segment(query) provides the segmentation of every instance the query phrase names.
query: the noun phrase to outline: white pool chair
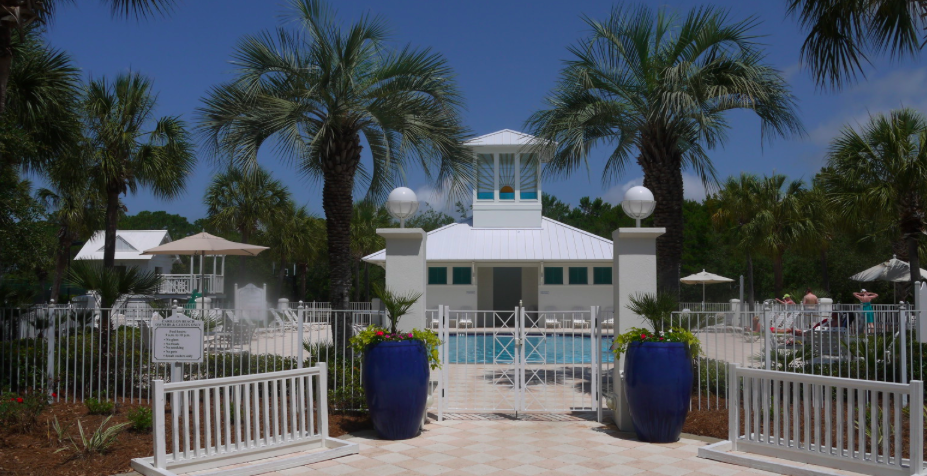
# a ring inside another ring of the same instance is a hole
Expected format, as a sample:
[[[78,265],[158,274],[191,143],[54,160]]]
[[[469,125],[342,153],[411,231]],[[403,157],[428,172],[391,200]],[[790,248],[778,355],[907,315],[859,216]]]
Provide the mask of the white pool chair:
[[[472,319],[468,317],[457,318],[457,327],[460,328],[462,327],[467,328],[474,327],[474,323]]]
[[[549,328],[553,327],[557,328],[561,328],[561,321],[557,317],[551,316],[545,314],[543,317],[544,327]]]
[[[575,328],[589,328],[591,323],[590,322],[590,321],[581,317],[574,317],[572,320],[572,327]]]
[[[614,328],[614,320],[613,318],[609,318],[602,321],[602,327],[605,328],[610,328],[608,329]]]

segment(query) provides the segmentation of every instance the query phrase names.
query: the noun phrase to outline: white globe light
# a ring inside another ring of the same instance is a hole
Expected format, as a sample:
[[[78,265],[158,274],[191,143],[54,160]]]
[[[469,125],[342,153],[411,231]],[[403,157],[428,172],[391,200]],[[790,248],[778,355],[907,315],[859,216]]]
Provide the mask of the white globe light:
[[[656,202],[651,191],[645,187],[641,186],[635,186],[626,191],[624,199],[621,203],[622,208],[627,215],[637,221],[637,226],[640,227],[640,220],[647,218],[652,214],[655,208]]]
[[[390,192],[386,205],[387,210],[389,214],[400,221],[400,226],[404,228],[404,220],[412,216],[417,211],[419,204],[416,195],[413,190],[406,187],[399,187]]]

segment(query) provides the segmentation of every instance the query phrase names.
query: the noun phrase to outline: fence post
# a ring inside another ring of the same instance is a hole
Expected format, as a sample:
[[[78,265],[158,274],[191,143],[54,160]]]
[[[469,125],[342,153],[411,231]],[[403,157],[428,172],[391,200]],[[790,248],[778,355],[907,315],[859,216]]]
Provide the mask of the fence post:
[[[304,329],[305,323],[304,312],[304,306],[302,301],[299,301],[299,304],[297,312],[298,320],[298,346],[297,350],[298,356],[297,368],[299,369],[303,368],[303,362],[305,358],[304,353],[305,348],[304,339]]]
[[[153,463],[156,469],[166,469],[165,431],[165,405],[164,384],[164,380],[154,380],[154,395],[153,404],[154,416],[153,435],[154,443]]]
[[[46,308],[46,313],[49,323],[46,336],[47,353],[46,374],[46,388],[47,398],[51,399],[50,392],[54,384],[55,366],[56,336],[57,327],[56,324],[56,306],[54,300],[51,300],[49,305]]]
[[[600,306],[591,306],[590,325],[592,336],[592,343],[591,347],[592,357],[592,389],[596,413],[596,421],[602,423],[602,417],[603,389],[601,383],[601,363],[602,359],[600,317]]]
[[[319,429],[322,439],[323,447],[326,446],[326,441],[329,437],[328,422],[327,378],[327,364],[324,362],[319,362],[315,365],[319,368],[320,375],[317,401],[318,403],[318,415]]]
[[[924,427],[924,415],[923,410],[924,394],[923,381],[919,380],[914,380],[910,382],[910,391],[912,402],[910,414],[910,473],[913,475],[920,474],[923,467],[924,452],[923,451]]]
[[[739,428],[739,409],[740,405],[739,400],[740,395],[739,390],[739,384],[737,374],[737,363],[728,363],[728,377],[727,381],[728,391],[728,398],[729,426],[728,437],[731,443],[731,451],[737,451],[737,444]]]
[[[769,330],[770,325],[769,320],[769,313],[771,312],[771,308],[769,304],[764,304],[763,313],[763,324],[761,330],[764,337],[764,345],[765,367],[766,370],[771,370],[771,336]]]
[[[442,343],[439,347],[439,357],[442,367],[447,365],[445,353],[445,344],[442,339],[443,335],[443,328],[445,324],[445,310],[444,306],[439,304],[437,308],[437,316],[436,316],[438,323],[437,330],[438,337]],[[438,369],[439,380],[438,395],[436,395],[438,411],[438,422],[443,422],[443,410],[444,400],[443,396],[446,383],[443,370]]]
[[[905,384],[908,382],[907,369],[907,324],[908,316],[907,305],[902,301],[899,306],[898,319],[900,328],[901,360],[901,379],[900,383]],[[904,395],[902,403],[904,407],[907,407],[908,403],[907,395]]]

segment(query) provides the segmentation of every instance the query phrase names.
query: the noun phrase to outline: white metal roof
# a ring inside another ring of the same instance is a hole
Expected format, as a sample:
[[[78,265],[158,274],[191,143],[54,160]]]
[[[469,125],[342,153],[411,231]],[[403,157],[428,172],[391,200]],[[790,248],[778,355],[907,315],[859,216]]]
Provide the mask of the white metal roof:
[[[426,260],[435,262],[446,261],[510,262],[519,261],[613,261],[613,245],[612,241],[544,217],[539,229],[472,228],[472,220],[451,224],[428,233],[426,251]],[[380,265],[385,264],[385,249],[362,258],[366,261]]]
[[[142,251],[172,241],[167,230],[116,230],[117,242],[115,260],[151,260],[154,255],[142,255]],[[102,260],[105,235],[104,230],[98,230],[93,235],[84,245],[75,257],[77,260],[81,259]]]
[[[477,137],[464,142],[464,146],[486,146],[509,145],[534,145],[538,140],[535,136],[508,129],[498,131]]]

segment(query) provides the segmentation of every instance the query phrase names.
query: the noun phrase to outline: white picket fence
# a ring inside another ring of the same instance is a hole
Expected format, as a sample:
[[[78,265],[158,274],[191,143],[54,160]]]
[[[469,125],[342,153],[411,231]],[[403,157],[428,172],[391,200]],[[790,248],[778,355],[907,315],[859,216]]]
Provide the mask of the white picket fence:
[[[915,475],[921,473],[923,465],[924,421],[923,408],[923,382],[918,380],[905,384],[879,382],[743,368],[735,364],[729,364],[729,438],[732,450],[760,454],[788,460],[877,475]],[[904,432],[908,439],[908,445],[903,444]]]
[[[358,453],[358,444],[329,437],[326,364],[321,362],[314,367],[269,373],[184,382],[166,383],[162,380],[154,381],[153,409],[154,413],[154,452],[152,457],[131,460],[133,468],[147,476],[165,476],[196,471],[215,470],[198,474],[221,474],[227,476],[270,472]],[[245,468],[222,468],[245,462],[249,463]],[[165,410],[169,401],[171,407],[169,420]],[[308,450],[324,448],[321,452]]]

